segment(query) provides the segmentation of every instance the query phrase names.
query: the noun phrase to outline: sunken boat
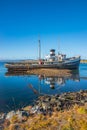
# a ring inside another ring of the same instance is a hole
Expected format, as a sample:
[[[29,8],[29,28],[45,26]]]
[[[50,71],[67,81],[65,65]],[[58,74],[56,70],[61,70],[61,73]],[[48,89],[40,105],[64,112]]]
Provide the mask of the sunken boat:
[[[5,66],[8,70],[8,71],[12,71],[13,73],[13,71],[18,72],[26,72],[30,69],[34,69],[45,68],[52,68],[57,69],[55,68],[60,69],[77,69],[79,68],[80,60],[80,56],[78,56],[67,58],[65,54],[62,54],[58,52],[58,54],[55,54],[55,49],[51,49],[50,52],[50,54],[44,57],[46,58],[42,59],[41,58],[41,44],[39,39],[39,50],[38,48],[39,52],[39,59],[37,60],[31,60],[19,62],[15,63],[17,62],[10,63],[6,63]]]
[[[35,60],[31,61],[26,61],[22,62],[24,61],[18,63],[14,62],[15,63],[7,63],[6,62],[5,67],[8,68],[8,71],[21,71],[19,72],[28,71],[29,69],[33,69],[46,68],[52,68],[57,69],[55,68],[60,69],[77,69],[79,68],[80,60],[80,56],[78,56],[67,58],[65,54],[60,54],[59,52],[56,56],[55,51],[55,49],[51,49],[50,52],[49,56],[48,54],[44,59],[39,58],[39,60],[33,61]]]

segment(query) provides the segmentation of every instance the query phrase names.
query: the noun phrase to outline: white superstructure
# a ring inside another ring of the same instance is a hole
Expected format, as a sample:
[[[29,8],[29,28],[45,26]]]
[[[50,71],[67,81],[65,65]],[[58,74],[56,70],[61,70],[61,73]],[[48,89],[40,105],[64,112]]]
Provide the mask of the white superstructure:
[[[60,62],[65,60],[66,59],[66,55],[64,54],[60,54],[59,52],[57,56],[55,53],[55,51],[56,50],[52,49],[50,50],[50,54],[45,57],[46,59],[44,60],[51,62]]]

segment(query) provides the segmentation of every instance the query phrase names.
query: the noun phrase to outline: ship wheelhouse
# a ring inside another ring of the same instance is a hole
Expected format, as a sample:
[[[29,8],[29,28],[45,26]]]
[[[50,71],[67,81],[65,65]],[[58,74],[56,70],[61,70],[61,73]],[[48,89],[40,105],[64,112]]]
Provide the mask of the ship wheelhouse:
[[[56,50],[52,49],[50,50],[50,54],[46,56],[46,57],[45,61],[52,62],[61,62],[65,60],[66,59],[66,55],[64,54],[60,54],[59,52],[57,56],[55,53],[55,51]]]

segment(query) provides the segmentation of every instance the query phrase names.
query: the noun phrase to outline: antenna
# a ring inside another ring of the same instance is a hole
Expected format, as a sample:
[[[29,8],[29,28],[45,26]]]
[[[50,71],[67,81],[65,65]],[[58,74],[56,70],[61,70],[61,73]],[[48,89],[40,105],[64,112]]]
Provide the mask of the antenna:
[[[60,53],[60,36],[58,39],[58,53]]]
[[[41,58],[41,46],[40,37],[38,41],[39,45],[39,61]]]

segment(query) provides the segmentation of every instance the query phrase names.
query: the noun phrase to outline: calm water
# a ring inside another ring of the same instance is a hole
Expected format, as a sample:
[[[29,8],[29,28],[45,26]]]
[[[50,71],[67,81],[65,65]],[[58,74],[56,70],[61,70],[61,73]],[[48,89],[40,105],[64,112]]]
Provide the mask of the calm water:
[[[50,94],[48,95],[55,94],[60,94],[64,92],[68,92],[70,91],[72,92],[82,90],[86,90],[87,88],[87,64],[81,64],[78,72],[77,70],[71,77],[43,77],[39,75],[39,76],[32,75],[28,76],[29,75],[22,76],[24,75],[14,76],[7,76],[6,73],[7,72],[6,68],[4,68],[4,62],[0,63],[0,112],[3,111],[8,111],[14,109],[20,108],[27,105],[32,104],[34,100],[36,100],[39,95],[42,94]]]

